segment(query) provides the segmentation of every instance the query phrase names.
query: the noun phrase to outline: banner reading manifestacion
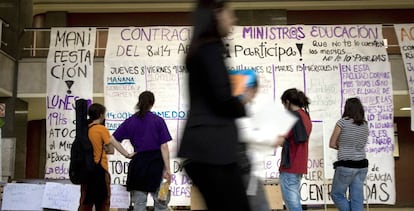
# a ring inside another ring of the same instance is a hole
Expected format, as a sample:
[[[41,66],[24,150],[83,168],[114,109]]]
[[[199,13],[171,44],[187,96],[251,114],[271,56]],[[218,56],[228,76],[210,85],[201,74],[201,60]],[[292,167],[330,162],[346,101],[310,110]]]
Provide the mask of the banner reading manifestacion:
[[[76,134],[75,127],[75,100],[82,98],[92,101],[93,89],[93,65],[96,30],[95,28],[52,28],[50,36],[50,44],[47,62],[46,76],[47,80],[46,113],[46,163],[45,178],[52,179],[69,179],[68,173],[70,158],[70,149]]]

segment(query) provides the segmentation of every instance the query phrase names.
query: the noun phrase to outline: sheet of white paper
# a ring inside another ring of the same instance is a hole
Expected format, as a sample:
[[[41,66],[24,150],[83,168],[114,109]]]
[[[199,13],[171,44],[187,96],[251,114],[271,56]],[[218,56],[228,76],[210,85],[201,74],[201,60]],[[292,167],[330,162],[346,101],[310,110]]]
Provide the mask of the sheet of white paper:
[[[126,189],[126,187],[119,185],[111,185],[111,208],[129,208],[130,202],[130,194]]]
[[[20,210],[18,211],[29,210],[31,211],[36,210],[42,210],[41,205],[43,194],[44,189],[45,185],[43,184],[37,184],[15,183],[8,183],[4,188],[2,202],[2,210]]]
[[[43,194],[42,207],[45,208],[64,210],[77,210],[79,205],[80,191],[80,185],[67,184],[63,184],[52,182],[46,182],[45,189]]]
[[[264,180],[266,176],[264,164],[266,158],[270,156],[274,156],[275,149],[274,146],[278,136],[287,134],[291,129],[298,119],[292,114],[281,106],[273,102],[269,101],[270,102],[262,102],[259,104],[255,104],[247,106],[249,113],[249,117],[238,119],[237,122],[239,128],[240,136],[242,142],[248,143],[247,153],[248,153],[252,167],[252,175]]]
[[[261,144],[270,145],[274,145],[276,136],[287,134],[296,122],[297,118],[287,110],[277,105],[273,102],[269,101],[270,102],[264,102],[254,106],[253,112],[251,118],[251,122],[256,134],[260,136],[261,140],[265,140],[267,141]]]

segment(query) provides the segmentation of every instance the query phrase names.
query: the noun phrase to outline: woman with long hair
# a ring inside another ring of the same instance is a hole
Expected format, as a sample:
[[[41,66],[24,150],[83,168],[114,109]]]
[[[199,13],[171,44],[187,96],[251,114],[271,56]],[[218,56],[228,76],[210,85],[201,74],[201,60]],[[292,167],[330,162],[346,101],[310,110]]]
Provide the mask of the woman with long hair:
[[[231,210],[244,211],[250,210],[240,169],[237,163],[238,159],[238,148],[239,138],[235,119],[245,115],[244,105],[237,97],[232,96],[229,75],[224,60],[225,47],[222,39],[230,33],[236,20],[235,16],[224,0],[199,0],[194,13],[193,35],[186,59],[186,65],[189,75],[189,91],[190,107],[187,121],[181,141],[178,156],[185,159],[184,168],[194,185],[197,186],[206,203],[207,209],[215,211],[220,210],[227,211]]]
[[[342,118],[338,120],[330,139],[330,148],[338,150],[338,160],[334,164],[335,172],[332,187],[331,196],[335,204],[340,211],[363,211],[363,199],[364,201],[363,190],[364,183],[368,170],[368,161],[366,158],[365,148],[368,140],[369,131],[367,121],[365,120],[364,109],[361,101],[357,98],[349,98],[346,101]],[[349,188],[349,198],[345,196]]]
[[[160,187],[161,181],[165,179],[170,183],[171,178],[168,141],[172,140],[164,119],[151,112],[155,99],[154,94],[149,91],[144,91],[139,95],[138,102],[136,106],[137,112],[122,123],[112,135],[113,140],[119,144],[125,139],[129,139],[134,149],[134,153],[128,167],[128,172],[126,184],[127,190],[131,192],[131,200],[134,204],[134,211],[146,211],[148,193],[150,193],[154,201],[154,211],[167,211],[169,199],[161,200],[157,197]]]

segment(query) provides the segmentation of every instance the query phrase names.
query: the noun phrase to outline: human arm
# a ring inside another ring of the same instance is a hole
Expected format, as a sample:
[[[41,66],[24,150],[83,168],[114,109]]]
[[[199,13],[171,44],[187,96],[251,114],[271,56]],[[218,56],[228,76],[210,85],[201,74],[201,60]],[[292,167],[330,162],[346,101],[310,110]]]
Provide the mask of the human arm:
[[[165,169],[164,168],[163,178],[167,179],[169,183],[170,182],[171,182],[170,162],[169,155],[169,149],[167,141],[166,143],[162,144],[161,147],[161,152],[164,163]]]
[[[121,153],[124,157],[132,159],[131,158],[136,154],[135,152],[131,153],[128,153],[120,143],[116,140],[114,136],[111,136],[110,140],[110,144],[112,144],[115,149]]]
[[[335,125],[335,127],[331,136],[329,144],[329,147],[334,149],[338,149],[339,143],[339,137],[341,130],[341,128],[337,125]]]
[[[105,144],[103,147],[104,151],[105,149],[106,154],[114,154],[114,147],[110,142],[109,144]]]
[[[114,154],[114,148],[112,144],[110,142],[110,138],[111,136],[108,129],[103,125],[99,124],[99,125],[95,127],[100,131],[99,133],[103,142],[103,150],[104,150],[106,154]]]

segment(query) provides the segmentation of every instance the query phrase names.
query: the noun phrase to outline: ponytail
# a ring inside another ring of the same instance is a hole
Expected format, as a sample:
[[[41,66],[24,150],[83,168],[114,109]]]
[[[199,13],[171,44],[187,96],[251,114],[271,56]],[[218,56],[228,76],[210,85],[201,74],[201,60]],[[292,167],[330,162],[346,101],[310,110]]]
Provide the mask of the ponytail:
[[[136,114],[141,118],[143,118],[148,111],[150,111],[150,110],[154,104],[155,100],[154,95],[152,92],[148,91],[144,91],[139,95],[138,102],[136,106],[137,111],[138,110]]]
[[[288,101],[292,104],[304,109],[306,113],[310,114],[309,113],[309,103],[310,105],[309,99],[305,94],[305,93],[295,88],[292,88],[287,90],[282,94],[281,99],[283,103],[284,103]]]

